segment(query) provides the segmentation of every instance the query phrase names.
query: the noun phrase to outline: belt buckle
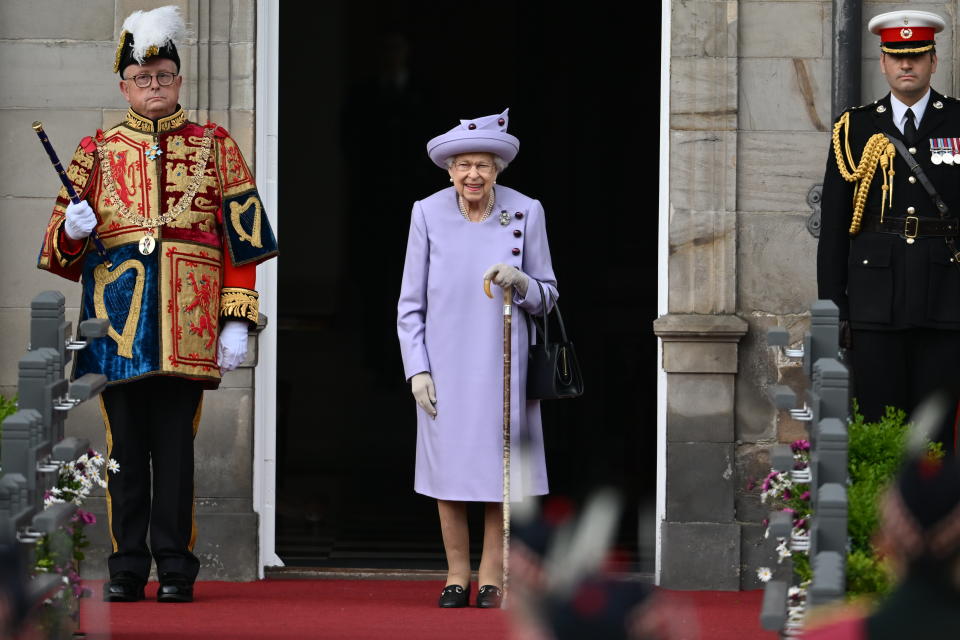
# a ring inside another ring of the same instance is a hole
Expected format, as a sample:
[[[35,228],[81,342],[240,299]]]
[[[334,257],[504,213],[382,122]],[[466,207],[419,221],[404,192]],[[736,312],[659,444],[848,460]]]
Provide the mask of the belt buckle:
[[[908,243],[912,244],[917,236],[919,229],[919,217],[910,215],[905,218],[904,231],[904,236]],[[912,223],[912,232],[911,229],[911,221]]]

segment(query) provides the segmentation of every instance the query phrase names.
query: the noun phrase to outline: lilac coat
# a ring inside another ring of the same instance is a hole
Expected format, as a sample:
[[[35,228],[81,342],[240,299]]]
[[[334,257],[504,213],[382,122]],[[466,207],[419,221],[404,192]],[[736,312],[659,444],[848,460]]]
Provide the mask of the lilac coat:
[[[527,495],[542,495],[548,492],[539,401],[525,399],[528,334],[524,312],[539,313],[543,302],[534,279],[542,283],[549,309],[558,296],[545,227],[544,212],[540,202],[507,187],[497,185],[494,213],[482,223],[470,223],[460,215],[453,186],[414,203],[398,308],[398,332],[406,378],[428,370],[435,382],[438,415],[434,420],[417,405],[418,428],[415,485],[417,493],[445,500],[499,502],[503,499],[502,479],[503,421],[503,315],[501,290],[493,286],[493,301],[482,291],[482,277],[487,268],[499,261],[516,267],[532,278],[525,298],[515,292],[512,325],[511,385],[511,498],[516,501]],[[509,214],[508,225],[500,224],[501,210]]]

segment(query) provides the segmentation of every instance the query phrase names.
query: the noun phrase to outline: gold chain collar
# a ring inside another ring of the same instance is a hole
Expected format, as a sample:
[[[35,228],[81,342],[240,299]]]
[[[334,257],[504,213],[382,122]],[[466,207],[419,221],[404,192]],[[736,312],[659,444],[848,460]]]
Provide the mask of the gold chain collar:
[[[150,218],[132,213],[119,197],[110,161],[104,146],[104,142],[100,140],[96,142],[100,163],[101,170],[104,177],[104,186],[108,194],[115,204],[120,217],[145,229],[160,227],[174,220],[185,211],[196,194],[205,175],[205,169],[209,159],[215,129],[207,126],[204,130],[203,145],[198,152],[198,157],[192,169],[193,178],[179,201],[171,208],[167,214],[154,218]]]
[[[177,111],[170,115],[154,121],[135,112],[132,108],[128,108],[125,124],[130,128],[152,134],[172,131],[184,125],[187,121],[186,114],[182,107],[178,107]]]

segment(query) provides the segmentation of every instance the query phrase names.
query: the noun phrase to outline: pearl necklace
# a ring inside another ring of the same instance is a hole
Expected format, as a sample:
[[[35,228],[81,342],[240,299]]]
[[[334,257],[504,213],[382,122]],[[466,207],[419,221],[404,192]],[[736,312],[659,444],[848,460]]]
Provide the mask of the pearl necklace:
[[[491,214],[495,204],[495,189],[491,189],[491,194],[484,212],[476,223],[483,223]],[[463,217],[469,222],[474,222],[470,218],[462,196],[459,193],[457,196],[458,206]]]

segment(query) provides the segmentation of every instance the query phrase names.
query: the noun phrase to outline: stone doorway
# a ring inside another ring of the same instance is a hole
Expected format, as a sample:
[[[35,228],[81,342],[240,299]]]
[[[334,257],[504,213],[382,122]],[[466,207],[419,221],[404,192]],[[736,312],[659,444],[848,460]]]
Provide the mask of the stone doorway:
[[[582,399],[543,404],[551,492],[580,500],[601,484],[620,487],[627,506],[617,543],[633,557],[636,570],[653,572],[653,528],[637,534],[641,504],[653,510],[656,481],[657,342],[650,325],[657,314],[659,19],[643,38],[621,4],[605,0],[570,12],[557,11],[552,3],[512,1],[481,9],[419,2],[317,2],[280,15],[280,103],[279,216],[284,253],[279,272],[277,403],[277,553],[288,566],[431,569],[444,567],[435,502],[413,492],[415,421],[395,339],[395,309],[411,202],[446,186],[446,177],[425,157],[424,142],[462,118],[511,109],[511,131],[521,139],[522,151],[501,181],[543,201],[564,317],[577,346],[589,390]],[[401,70],[401,81],[387,82],[381,70]]]

